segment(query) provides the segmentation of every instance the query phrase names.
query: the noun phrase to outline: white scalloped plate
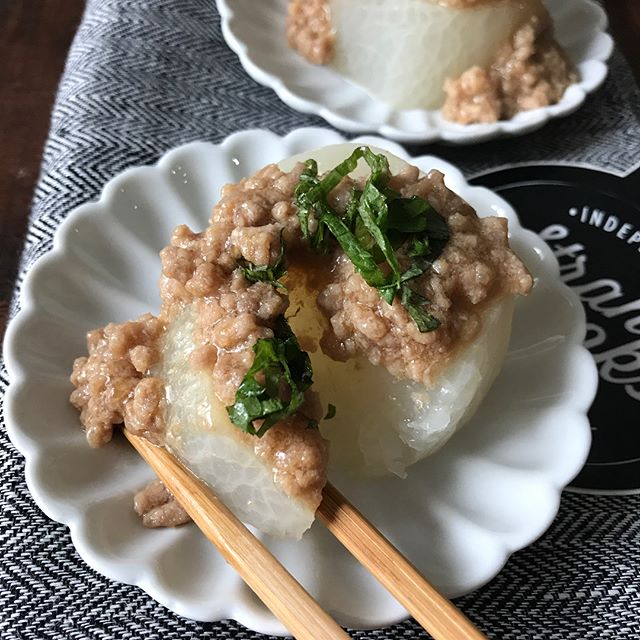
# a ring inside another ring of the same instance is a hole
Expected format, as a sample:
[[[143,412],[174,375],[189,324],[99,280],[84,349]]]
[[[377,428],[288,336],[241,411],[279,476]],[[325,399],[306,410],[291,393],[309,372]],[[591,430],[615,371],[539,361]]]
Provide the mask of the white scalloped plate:
[[[554,19],[557,37],[578,69],[581,80],[569,88],[558,104],[517,114],[511,120],[490,124],[460,125],[443,120],[439,110],[394,110],[329,68],[310,64],[287,46],[284,30],[287,0],[216,0],[222,20],[223,35],[230,48],[237,54],[244,69],[254,80],[273,89],[282,101],[298,111],[318,115],[337,128],[354,133],[376,132],[381,135],[401,142],[424,143],[440,140],[456,144],[471,144],[499,137],[525,134],[541,127],[552,118],[566,116],[579,108],[589,94],[601,85],[607,74],[607,61],[613,49],[613,40],[607,33],[607,17],[602,7],[592,0],[547,0],[547,5]]]
[[[22,309],[10,325],[4,346],[11,382],[4,405],[9,437],[26,458],[26,478],[33,497],[48,516],[69,526],[74,546],[89,565],[111,579],[137,585],[179,615],[202,620],[233,619],[264,633],[284,633],[283,629],[192,525],[172,530],[144,530],[131,509],[132,494],[152,475],[143,462],[119,439],[99,451],[88,448],[75,411],[68,403],[68,376],[74,358],[85,351],[84,332],[109,321],[122,321],[157,307],[158,251],[166,244],[174,225],[185,222],[197,229],[203,228],[222,185],[248,174],[267,163],[344,139],[336,133],[321,129],[300,129],[283,138],[260,130],[235,134],[219,145],[195,142],[168,152],[155,166],[130,169],[107,183],[99,201],[75,209],[56,233],[53,250],[36,264],[24,280],[21,299]],[[580,471],[591,442],[586,412],[595,394],[597,376],[593,360],[581,345],[585,330],[584,310],[575,295],[559,280],[557,262],[543,240],[521,227],[510,205],[488,190],[467,185],[459,171],[440,159],[424,156],[411,160],[423,169],[438,168],[446,174],[447,184],[485,215],[496,214],[509,218],[513,245],[537,277],[533,293],[518,302],[510,350],[504,369],[476,417],[437,454],[412,468],[406,481],[392,478],[368,481],[339,477],[333,479],[364,512],[443,592],[452,597],[472,591],[496,575],[512,552],[529,544],[547,528],[557,512],[561,490]],[[300,543],[261,536],[269,547],[324,606],[344,625],[363,627],[389,625],[407,614],[320,526],[314,525]],[[408,158],[399,146],[379,138],[359,139]]]

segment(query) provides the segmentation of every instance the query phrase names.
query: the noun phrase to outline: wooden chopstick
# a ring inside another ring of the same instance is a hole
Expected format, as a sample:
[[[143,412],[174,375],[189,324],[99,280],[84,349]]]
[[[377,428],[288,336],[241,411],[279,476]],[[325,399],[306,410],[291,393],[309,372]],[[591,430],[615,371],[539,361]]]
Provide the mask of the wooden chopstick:
[[[329,482],[324,489],[323,498],[316,515],[330,531],[362,565],[374,575],[436,640],[481,640],[486,638],[456,606],[438,592],[400,552],[335,488]]]
[[[277,618],[300,640],[334,640],[350,638],[265,547],[215,495],[211,489],[192,474],[167,451],[123,429],[125,436],[187,512],[201,530]],[[377,578],[436,640],[482,640],[486,638],[454,605],[437,591],[399,551],[329,482],[323,491],[323,499],[316,513],[317,517],[357,560]]]
[[[240,575],[261,600],[298,640],[333,640],[348,639],[349,635],[332,619],[267,549],[213,493],[210,488],[190,473],[167,451],[123,429],[125,436],[187,512],[205,535],[217,548],[225,559]]]

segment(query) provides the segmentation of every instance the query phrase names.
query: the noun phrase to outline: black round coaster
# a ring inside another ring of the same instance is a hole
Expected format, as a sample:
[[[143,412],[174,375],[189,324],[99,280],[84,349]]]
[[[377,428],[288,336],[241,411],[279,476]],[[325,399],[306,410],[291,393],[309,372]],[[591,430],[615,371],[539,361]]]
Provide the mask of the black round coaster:
[[[600,377],[599,391],[589,414],[593,436],[593,443],[588,462],[571,486],[577,489],[598,492],[640,492],[640,169],[624,178],[593,169],[553,165],[531,165],[503,169],[476,177],[470,182],[491,188],[511,203],[518,212],[523,225],[539,233],[550,245],[559,261],[562,279],[578,293],[586,309],[589,330],[585,342],[596,360]]]

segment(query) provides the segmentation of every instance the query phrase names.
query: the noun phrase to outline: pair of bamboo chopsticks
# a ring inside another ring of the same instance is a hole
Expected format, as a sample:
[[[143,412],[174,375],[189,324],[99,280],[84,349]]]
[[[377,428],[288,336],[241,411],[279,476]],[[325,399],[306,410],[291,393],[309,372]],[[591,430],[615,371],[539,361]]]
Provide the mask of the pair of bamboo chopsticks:
[[[298,640],[332,640],[349,638],[348,634],[333,620],[268,550],[233,514],[214,494],[211,489],[185,469],[169,452],[125,430],[125,436],[191,517],[199,528],[262,601]],[[455,606],[430,585],[411,563],[331,485],[327,484],[317,516],[329,530],[398,600],[436,640],[481,640],[485,637]]]

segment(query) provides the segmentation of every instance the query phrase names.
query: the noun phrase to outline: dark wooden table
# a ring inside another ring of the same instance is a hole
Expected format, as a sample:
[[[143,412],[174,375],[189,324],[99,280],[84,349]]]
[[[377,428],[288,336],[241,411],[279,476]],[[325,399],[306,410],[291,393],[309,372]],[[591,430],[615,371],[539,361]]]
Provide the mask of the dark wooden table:
[[[48,128],[50,111],[58,81],[62,72],[67,51],[81,17],[84,6],[83,0],[0,0],[0,279],[0,341],[4,333],[8,307],[24,235],[31,198],[38,171],[42,149]],[[610,16],[612,32],[632,65],[636,76],[640,82],[640,0],[607,0],[606,5]]]

